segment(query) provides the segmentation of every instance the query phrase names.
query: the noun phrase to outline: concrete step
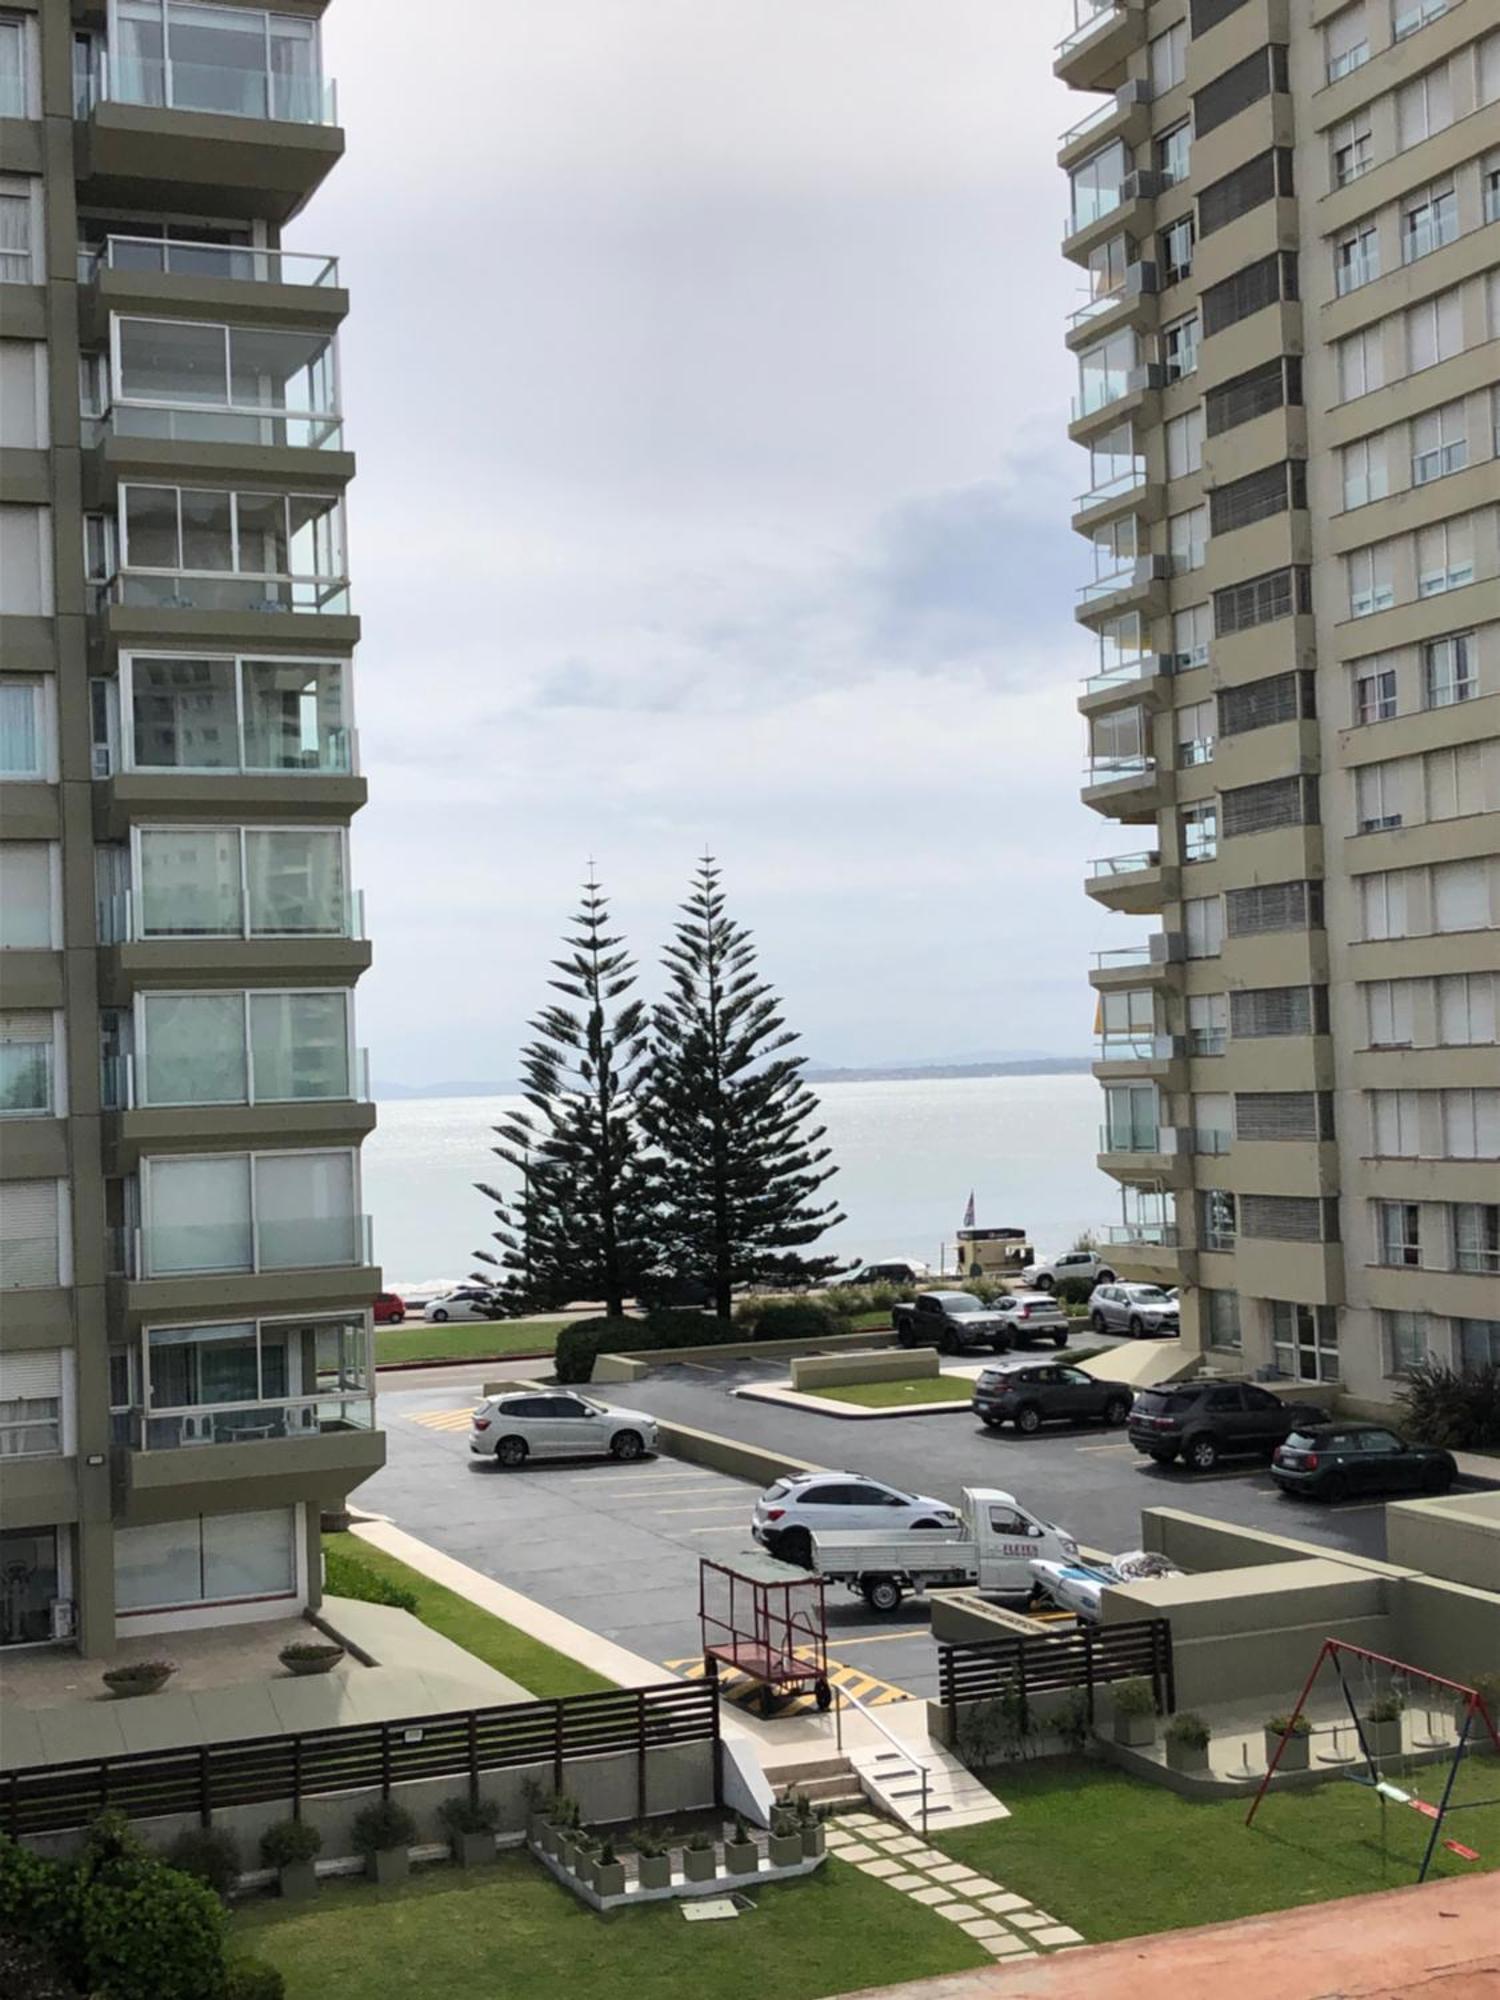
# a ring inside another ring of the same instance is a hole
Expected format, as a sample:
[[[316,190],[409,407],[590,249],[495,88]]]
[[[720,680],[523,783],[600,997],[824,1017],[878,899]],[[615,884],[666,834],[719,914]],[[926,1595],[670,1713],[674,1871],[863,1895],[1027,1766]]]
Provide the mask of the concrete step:
[[[865,1748],[853,1750],[851,1760],[870,1803],[915,1831],[936,1833],[951,1827],[965,1826],[1008,1817],[1008,1810],[950,1751],[930,1742],[918,1753],[906,1755],[893,1749]],[[924,1827],[924,1766],[926,1799]]]
[[[800,1780],[848,1775],[853,1768],[847,1755],[835,1750],[797,1760],[776,1763],[770,1773],[777,1785],[792,1784]]]
[[[794,1794],[804,1797],[814,1804],[841,1804],[857,1801],[863,1805],[866,1796],[858,1776],[851,1771],[841,1775],[798,1780],[789,1787]]]

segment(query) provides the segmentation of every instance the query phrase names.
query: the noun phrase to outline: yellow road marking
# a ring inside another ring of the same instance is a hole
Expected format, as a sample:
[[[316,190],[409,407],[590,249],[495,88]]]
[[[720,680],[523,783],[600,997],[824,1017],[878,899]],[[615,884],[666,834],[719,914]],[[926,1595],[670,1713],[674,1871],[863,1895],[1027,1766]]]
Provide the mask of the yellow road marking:
[[[471,1410],[467,1408],[460,1410],[416,1413],[408,1420],[427,1429],[449,1431],[456,1431],[469,1428],[471,1421]]]
[[[829,1682],[869,1705],[876,1706],[912,1698],[908,1691],[830,1657],[827,1664]],[[726,1698],[741,1703],[758,1698],[759,1683],[732,1666],[721,1662],[719,1669],[720,1687]],[[668,1669],[691,1681],[704,1679],[704,1662],[701,1655],[664,1662]],[[794,1695],[783,1704],[780,1713],[794,1713],[814,1705],[812,1695]],[[796,1648],[797,1656],[811,1663],[810,1649]]]

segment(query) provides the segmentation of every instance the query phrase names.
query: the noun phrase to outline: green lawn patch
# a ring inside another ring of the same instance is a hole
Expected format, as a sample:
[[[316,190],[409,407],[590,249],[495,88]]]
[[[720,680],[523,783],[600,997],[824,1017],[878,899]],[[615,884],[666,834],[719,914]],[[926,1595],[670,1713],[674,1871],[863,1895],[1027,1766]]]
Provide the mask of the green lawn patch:
[[[615,1684],[350,1533],[324,1536],[324,1548],[370,1574],[408,1591],[416,1601],[416,1615],[421,1621],[542,1699],[611,1689]]]
[[[388,1325],[375,1328],[376,1366],[399,1362],[498,1359],[517,1354],[552,1353],[558,1328],[570,1323],[565,1316],[512,1321],[439,1323],[416,1320],[400,1325]]]
[[[806,1390],[801,1393],[834,1403],[847,1402],[870,1408],[912,1407],[928,1404],[962,1401],[966,1406],[972,1397],[974,1384],[968,1377],[941,1375],[863,1383],[850,1383]]]
[[[241,1909],[233,1918],[232,1943],[275,1964],[285,1976],[287,2000],[409,2000],[412,1995],[458,1994],[476,2000],[619,2000],[620,1994],[647,1994],[657,2000],[809,2000],[900,1980],[969,1969],[990,1961],[975,1942],[930,1911],[835,1860],[804,1881],[756,1890],[757,1908],[733,1921],[689,1925],[672,1902],[603,1918],[586,1909],[530,1860],[516,1855],[473,1874],[437,1867],[399,1889],[378,1890],[370,1884],[325,1885],[314,1902],[304,1907],[269,1901]]]
[[[1414,1883],[1431,1823],[1408,1807],[1388,1803],[1383,1837],[1380,1802],[1368,1788],[1336,1779],[1309,1790],[1269,1794],[1251,1828],[1243,1824],[1250,1798],[1200,1803],[1086,1760],[1049,1760],[1036,1766],[1009,1768],[993,1777],[993,1788],[1011,1810],[1011,1819],[944,1834],[936,1843],[959,1860],[1029,1899],[1094,1942],[1221,1921]],[[1454,1813],[1443,1832],[1480,1851],[1489,1869],[1500,1863],[1500,1806]],[[1500,1761],[1465,1758],[1455,1798],[1500,1797]],[[1438,1796],[1447,1767],[1433,1764],[1399,1779],[1403,1788],[1429,1799]],[[1473,1873],[1476,1866],[1438,1849],[1434,1878]]]

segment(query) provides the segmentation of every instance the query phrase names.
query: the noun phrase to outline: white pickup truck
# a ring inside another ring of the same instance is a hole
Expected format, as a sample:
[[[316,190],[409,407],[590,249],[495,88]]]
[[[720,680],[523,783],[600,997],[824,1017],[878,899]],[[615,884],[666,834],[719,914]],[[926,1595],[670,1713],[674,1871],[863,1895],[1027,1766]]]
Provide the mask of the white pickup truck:
[[[1009,1493],[993,1489],[964,1489],[963,1508],[968,1534],[952,1537],[932,1533],[894,1537],[871,1531],[815,1533],[812,1538],[812,1568],[831,1581],[846,1583],[876,1612],[894,1613],[907,1593],[932,1588],[974,1588],[993,1595],[1029,1596],[1038,1582],[1031,1565],[1038,1560],[1064,1564],[1076,1562],[1079,1548],[1073,1536],[1035,1516]]]

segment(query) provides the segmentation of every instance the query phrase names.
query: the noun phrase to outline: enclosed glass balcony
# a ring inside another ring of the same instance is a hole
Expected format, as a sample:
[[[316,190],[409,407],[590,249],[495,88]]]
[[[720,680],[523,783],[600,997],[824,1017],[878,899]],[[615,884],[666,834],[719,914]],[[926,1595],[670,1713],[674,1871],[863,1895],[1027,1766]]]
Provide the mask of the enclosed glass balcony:
[[[364,935],[362,895],[348,889],[346,837],[342,829],[205,827],[137,828],[128,883],[111,884],[114,866],[103,867],[99,900],[100,942],[108,944],[192,937],[358,939]],[[100,854],[112,861],[114,849]]]
[[[370,1328],[362,1318],[286,1325],[268,1322],[150,1329],[144,1336],[145,1397],[137,1392],[143,1365],[136,1349],[113,1357],[115,1383],[128,1380],[136,1391],[128,1404],[114,1406],[115,1441],[140,1450],[164,1450],[308,1436],[334,1430],[374,1428]]]
[[[139,106],[311,125],[337,124],[336,91],[321,75],[317,21],[305,16],[283,15],[249,7],[199,4],[199,0],[116,0],[111,23],[113,38],[110,47],[75,45],[75,112],[83,118],[101,99]]]
[[[111,326],[108,408],[92,414],[96,426],[122,436],[311,449],[340,449],[342,444],[336,340],[330,333],[301,329],[231,326],[219,323],[113,315]]]
[[[351,775],[357,767],[357,737],[348,722],[347,665],[343,661],[310,659],[125,655],[118,679],[100,681],[94,711],[98,729],[93,754],[94,775],[169,770],[245,774]]]
[[[98,603],[137,608],[229,612],[349,614],[349,592],[341,500],[339,496],[131,483],[121,484],[116,517],[102,517],[91,557]]]

